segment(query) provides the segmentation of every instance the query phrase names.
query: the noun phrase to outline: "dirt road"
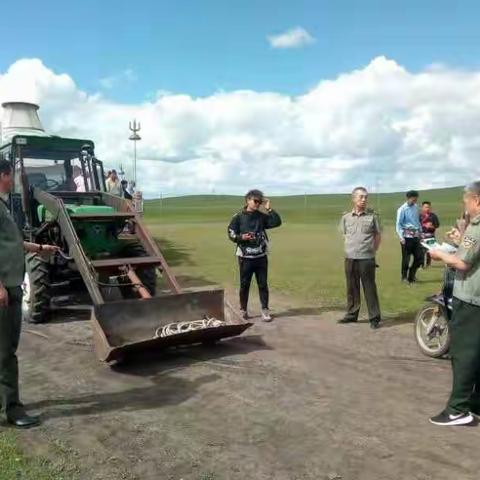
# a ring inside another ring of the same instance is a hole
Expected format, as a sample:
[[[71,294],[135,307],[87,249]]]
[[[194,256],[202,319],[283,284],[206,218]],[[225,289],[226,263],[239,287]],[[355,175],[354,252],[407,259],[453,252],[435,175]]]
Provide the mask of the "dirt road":
[[[90,345],[90,330],[87,322],[72,316],[58,316],[55,323],[39,326],[25,326],[21,348],[21,364],[24,399],[32,410],[42,412],[44,423],[41,428],[20,433],[20,441],[29,451],[52,455],[60,448],[78,464],[83,479],[260,480],[466,480],[478,478],[480,459],[476,452],[480,437],[480,428],[443,428],[431,426],[427,418],[441,410],[449,390],[450,372],[448,361],[427,359],[419,353],[413,340],[411,324],[387,323],[377,331],[370,331],[368,324],[336,325],[337,314],[292,309],[284,312],[271,324],[258,323],[242,337],[225,342],[211,350],[201,347],[169,353],[160,358],[134,362],[114,370],[96,361]]]

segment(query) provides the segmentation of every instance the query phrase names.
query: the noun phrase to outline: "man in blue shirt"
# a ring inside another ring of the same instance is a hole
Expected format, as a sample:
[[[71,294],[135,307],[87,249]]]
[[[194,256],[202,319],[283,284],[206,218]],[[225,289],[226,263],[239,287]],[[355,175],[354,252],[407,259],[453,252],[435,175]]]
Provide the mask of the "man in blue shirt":
[[[406,197],[406,202],[397,210],[396,231],[400,239],[402,255],[401,274],[402,281],[411,284],[416,281],[416,273],[423,261],[423,252],[420,240],[422,229],[420,221],[420,213],[417,204],[419,195],[417,191],[412,190],[407,192]],[[411,257],[413,257],[413,261],[411,264]]]

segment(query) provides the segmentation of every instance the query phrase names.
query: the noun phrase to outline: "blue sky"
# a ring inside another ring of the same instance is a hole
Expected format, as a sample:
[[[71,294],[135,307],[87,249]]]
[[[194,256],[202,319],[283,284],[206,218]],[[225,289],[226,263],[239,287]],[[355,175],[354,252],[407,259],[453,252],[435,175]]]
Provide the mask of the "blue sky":
[[[414,72],[430,64],[438,62],[459,68],[476,69],[480,62],[480,30],[478,26],[480,2],[471,1],[435,0],[397,1],[381,0],[281,1],[265,0],[223,1],[219,0],[187,1],[120,0],[42,1],[29,0],[2,4],[2,47],[0,51],[0,72],[20,58],[38,57],[55,72],[67,72],[83,90],[90,92],[101,91],[114,101],[132,103],[151,99],[158,90],[202,96],[221,90],[251,89],[257,91],[274,91],[289,95],[303,93],[325,78],[334,78],[340,73],[364,67],[374,56],[385,55]],[[273,49],[265,37],[296,26],[304,27],[316,40],[314,44],[298,49]]]
[[[139,157],[139,184],[147,196],[213,192],[241,194],[254,186],[273,194],[335,192],[347,192],[359,184],[386,192],[463,184],[480,175],[480,52],[480,1],[428,0],[302,0],[288,1],[259,0],[147,1],[103,0],[3,2],[0,59],[0,101],[17,100],[38,102],[46,131],[55,135],[94,139],[97,153],[110,169],[121,164],[131,173],[133,161],[128,122],[135,117],[142,123]],[[299,48],[277,48],[293,43]]]

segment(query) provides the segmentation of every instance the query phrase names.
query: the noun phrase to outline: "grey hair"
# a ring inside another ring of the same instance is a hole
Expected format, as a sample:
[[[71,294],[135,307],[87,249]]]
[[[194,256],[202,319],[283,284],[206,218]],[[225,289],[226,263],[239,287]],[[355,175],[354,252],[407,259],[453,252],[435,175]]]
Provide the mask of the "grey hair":
[[[466,185],[464,189],[465,193],[468,193],[480,196],[480,181],[475,181]]]
[[[367,194],[368,194],[368,192],[366,188],[361,186],[357,187],[355,187],[352,192],[352,197],[354,197],[358,191],[361,191]]]

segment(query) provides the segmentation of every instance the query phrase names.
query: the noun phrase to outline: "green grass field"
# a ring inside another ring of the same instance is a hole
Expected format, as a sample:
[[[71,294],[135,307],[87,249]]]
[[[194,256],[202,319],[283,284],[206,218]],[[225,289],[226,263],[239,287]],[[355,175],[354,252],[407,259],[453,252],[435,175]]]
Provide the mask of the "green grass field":
[[[349,195],[316,195],[272,198],[272,204],[283,217],[283,226],[271,232],[272,250],[271,256],[270,285],[273,293],[288,295],[293,303],[299,307],[313,307],[341,309],[344,303],[343,248],[342,238],[338,230],[338,222],[343,212],[349,209]],[[231,217],[242,206],[242,198],[231,196],[189,196],[184,197],[147,201],[145,207],[145,220],[162,247],[168,259],[184,285],[202,285],[216,283],[227,287],[237,284],[237,269],[233,244],[226,238],[226,227]],[[378,259],[378,282],[384,315],[409,315],[420,306],[425,296],[435,292],[440,286],[442,268],[438,265],[427,271],[419,271],[419,283],[413,287],[407,287],[400,283],[400,246],[394,231],[395,211],[404,200],[403,194],[382,194],[370,197],[370,205],[379,211],[384,229],[384,236]],[[421,199],[431,200],[442,224],[440,235],[451,226],[461,211],[461,188],[421,192]]]

